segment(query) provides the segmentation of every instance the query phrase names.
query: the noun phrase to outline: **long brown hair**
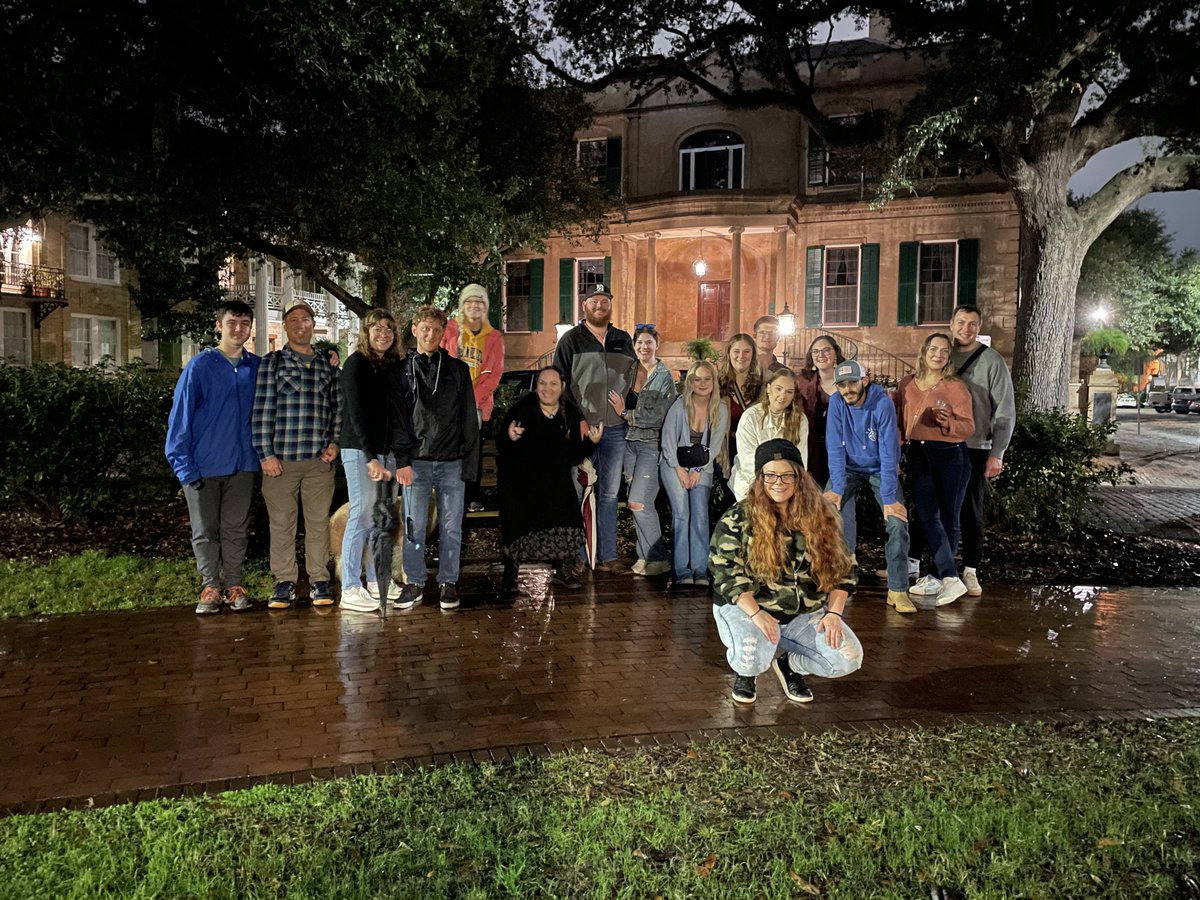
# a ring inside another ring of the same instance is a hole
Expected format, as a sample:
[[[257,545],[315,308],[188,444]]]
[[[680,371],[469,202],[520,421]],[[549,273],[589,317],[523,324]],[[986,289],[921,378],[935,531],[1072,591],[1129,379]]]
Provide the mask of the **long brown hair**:
[[[385,308],[374,308],[361,320],[356,350],[363,353],[369,359],[376,364],[400,361],[403,357],[403,340],[397,321],[391,312]],[[370,342],[370,329],[380,321],[390,323],[394,333],[394,340],[387,350],[380,354],[375,351]]]
[[[820,334],[810,342],[806,355],[803,371],[811,376],[817,371],[813,357],[813,349],[819,341],[823,341],[829,344],[834,352],[835,358],[834,362],[835,366],[843,362],[845,357],[837,341],[831,335]]]
[[[942,379],[948,381],[959,380],[952,361],[952,356],[954,344],[950,334],[935,332],[928,335],[922,345],[918,356],[916,376],[918,380],[931,371],[926,362],[926,355],[933,339],[941,338],[947,341],[951,354],[941,372]]]
[[[747,558],[747,569],[753,576],[768,582],[778,583],[782,578],[792,535],[798,531],[803,535],[806,551],[811,561],[811,574],[821,592],[828,593],[844,581],[851,571],[854,561],[846,547],[840,519],[809,473],[793,462],[788,461],[796,476],[794,494],[782,509],[768,495],[761,474],[756,477],[745,502],[752,537]]]
[[[802,399],[800,395],[798,378],[794,372],[788,368],[782,367],[770,373],[762,389],[759,404],[762,408],[765,423],[771,414],[770,405],[769,387],[775,382],[784,377],[792,379],[795,387],[795,391],[791,404],[784,413],[783,432],[781,436],[794,444],[799,445],[801,428],[805,420]]]
[[[751,362],[742,392],[748,406],[758,400],[763,387],[763,375],[761,365],[758,359],[758,350],[754,338],[747,333],[735,333],[726,343],[718,371],[719,394],[723,397],[732,396],[736,385],[736,375],[730,361],[730,352],[735,343],[746,342],[751,346]]]

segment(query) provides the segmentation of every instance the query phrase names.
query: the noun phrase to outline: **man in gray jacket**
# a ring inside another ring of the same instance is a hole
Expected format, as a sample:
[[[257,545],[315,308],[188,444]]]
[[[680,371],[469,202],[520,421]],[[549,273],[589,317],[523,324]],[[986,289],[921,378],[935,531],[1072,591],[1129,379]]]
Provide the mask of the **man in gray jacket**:
[[[952,359],[955,370],[964,380],[972,396],[975,431],[967,442],[971,463],[971,473],[960,516],[962,539],[963,578],[969,596],[981,596],[982,590],[976,571],[981,559],[984,540],[984,500],[986,480],[998,476],[1003,469],[1003,458],[1015,428],[1015,405],[1012,378],[1003,358],[997,351],[978,341],[982,317],[979,307],[961,304],[953,312],[950,328],[954,343]]]

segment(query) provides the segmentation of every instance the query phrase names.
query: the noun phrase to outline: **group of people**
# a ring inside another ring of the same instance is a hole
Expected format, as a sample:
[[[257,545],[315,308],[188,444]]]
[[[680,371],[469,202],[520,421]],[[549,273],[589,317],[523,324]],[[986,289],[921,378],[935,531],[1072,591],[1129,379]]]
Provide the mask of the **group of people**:
[[[632,335],[612,325],[612,293],[601,284],[582,301],[583,319],[557,343],[552,365],[537,372],[535,391],[513,404],[495,430],[505,585],[514,586],[522,562],[552,562],[557,582],[576,586],[590,542],[596,570],[651,577],[671,573],[673,586],[714,586],[714,615],[735,678],[734,700],[753,703],[756,676],[772,667],[791,701],[811,700],[804,674],[837,676],[860,666],[862,647],[841,617],[856,575],[857,497],[870,491],[886,520],[888,605],[900,613],[916,612],[913,596],[941,605],[982,591],[976,570],[982,553],[984,482],[1000,472],[1015,420],[1012,384],[1002,357],[978,340],[981,314],[973,305],[955,308],[948,333],[932,331],[923,343],[914,374],[903,379],[891,396],[827,334],[816,337],[796,371],[774,358],[780,323],[769,315],[727,341],[719,364],[700,359],[678,383],[658,355],[661,337],[654,323],[637,324]],[[436,578],[441,608],[456,608],[463,512],[481,473],[480,439],[504,365],[503,337],[489,325],[487,289],[471,284],[461,292],[455,320],[433,305],[418,308],[410,324],[411,347],[392,313],[377,308],[362,319],[357,347],[340,369],[312,347],[313,310],[300,302],[283,314],[286,344],[260,358],[245,350],[254,318],[249,305],[229,300],[215,320],[220,342],[188,362],[176,388],[165,449],[187,499],[201,588],[197,614],[251,608],[241,575],[254,473],[260,470],[270,522],[270,565],[276,584],[267,606],[281,610],[296,601],[298,500],[305,515],[305,560],[313,605],[331,605],[328,513],[338,459],[345,471],[350,506],[340,560],[341,606],[371,612],[389,597],[401,609],[421,601],[426,583],[425,537],[431,500],[436,495],[440,551]],[[393,502],[393,483],[403,486],[403,584],[394,584],[365,550],[375,501]],[[617,552],[617,507],[623,482],[636,531],[637,560],[627,569]],[[709,522],[710,495],[719,478],[737,501],[712,529]],[[662,487],[672,510],[672,546],[665,543],[654,504]],[[584,520],[579,503],[585,489],[594,492],[594,519]],[[911,528],[901,472],[906,470],[916,526]],[[933,568],[910,588],[926,552]],[[961,531],[963,568],[955,562]]]

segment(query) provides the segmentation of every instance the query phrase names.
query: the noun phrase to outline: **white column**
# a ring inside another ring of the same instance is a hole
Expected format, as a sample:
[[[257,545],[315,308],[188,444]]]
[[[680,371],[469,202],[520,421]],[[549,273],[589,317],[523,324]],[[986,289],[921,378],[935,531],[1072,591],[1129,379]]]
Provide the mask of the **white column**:
[[[285,263],[281,263],[282,282],[281,289],[281,312],[286,312],[294,300],[295,281],[293,271],[291,267]]]
[[[730,293],[730,334],[739,333],[741,328],[741,237],[744,230],[744,226],[734,226],[729,229],[732,239]]]
[[[255,292],[255,320],[256,324],[255,353],[261,356],[268,352],[269,348],[268,290],[269,278],[264,262],[259,262],[255,268],[254,288]]]
[[[647,273],[646,277],[644,321],[649,322],[657,322],[656,302],[657,288],[657,250],[656,246],[659,233],[651,230],[648,235]]]
[[[787,295],[787,244],[788,226],[777,226],[775,230],[777,239],[775,258],[776,272],[774,297],[768,312],[777,315],[784,305],[780,300],[786,301]]]

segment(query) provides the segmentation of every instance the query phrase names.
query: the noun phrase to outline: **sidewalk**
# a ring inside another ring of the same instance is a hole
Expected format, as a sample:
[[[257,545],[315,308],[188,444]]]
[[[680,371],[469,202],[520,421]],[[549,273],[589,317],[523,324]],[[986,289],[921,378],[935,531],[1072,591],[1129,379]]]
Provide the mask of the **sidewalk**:
[[[1145,535],[1200,543],[1200,449],[1193,435],[1166,435],[1151,432],[1149,427],[1139,436],[1134,421],[1123,421],[1116,436],[1120,448],[1122,460],[1134,468],[1134,485],[1101,486],[1095,491],[1099,503],[1093,519],[1095,526],[1117,533]],[[1154,414],[1147,414],[1148,426],[1155,421]]]
[[[562,749],[694,740],[834,727],[851,729],[946,722],[1200,715],[1200,683],[1195,676],[1200,638],[1200,590],[1103,590],[1091,587],[989,588],[987,596],[905,618],[885,608],[882,586],[864,586],[846,614],[867,650],[863,670],[839,681],[812,680],[815,704],[790,705],[770,672],[760,679],[758,704],[740,709],[728,698],[731,682],[705,594],[672,595],[631,576],[606,576],[567,597],[547,596],[539,573],[522,573],[526,593],[511,604],[494,599],[500,574],[474,569],[462,579],[463,609],[446,615],[428,603],[388,618],[306,609],[198,618],[186,608],[0,623],[0,708],[9,754],[0,775],[0,810],[25,811],[126,801],[243,787],[266,780],[290,783],[359,772],[387,771],[396,764],[501,759]]]

